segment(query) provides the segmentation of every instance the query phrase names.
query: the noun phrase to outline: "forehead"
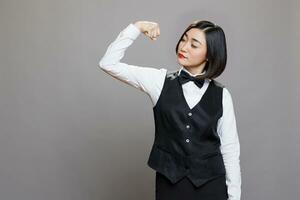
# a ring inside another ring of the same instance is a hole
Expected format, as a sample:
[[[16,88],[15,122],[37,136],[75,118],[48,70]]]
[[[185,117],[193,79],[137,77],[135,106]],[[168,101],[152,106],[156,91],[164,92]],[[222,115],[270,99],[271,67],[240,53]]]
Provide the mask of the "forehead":
[[[199,41],[203,44],[205,44],[206,43],[205,34],[203,31],[197,28],[193,28],[189,30],[184,34],[184,35],[188,37],[190,39],[194,38],[195,39]]]

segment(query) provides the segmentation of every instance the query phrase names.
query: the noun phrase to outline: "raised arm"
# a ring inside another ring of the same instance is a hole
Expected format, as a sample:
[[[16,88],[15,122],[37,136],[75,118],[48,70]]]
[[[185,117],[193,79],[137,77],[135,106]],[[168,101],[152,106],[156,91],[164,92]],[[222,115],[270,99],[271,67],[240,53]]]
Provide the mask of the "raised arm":
[[[140,28],[138,23],[132,24],[131,22],[126,28],[121,31],[117,37],[108,47],[104,55],[99,62],[98,67],[108,74],[117,79],[146,93],[149,95],[152,101],[153,105],[155,105],[161,91],[165,76],[168,70],[164,68],[159,69],[151,67],[143,67],[129,64],[121,62],[120,61],[124,56],[126,50],[140,34],[142,31]],[[153,37],[153,33],[151,36]]]
[[[241,196],[241,183],[240,156],[240,146],[236,123],[235,115],[234,110],[233,103],[231,95],[227,89],[223,87],[223,116],[219,119],[218,124],[218,133],[220,137],[221,143],[220,149],[222,153],[225,167],[226,171],[226,182],[228,190],[228,194],[229,196],[228,200],[240,200]]]

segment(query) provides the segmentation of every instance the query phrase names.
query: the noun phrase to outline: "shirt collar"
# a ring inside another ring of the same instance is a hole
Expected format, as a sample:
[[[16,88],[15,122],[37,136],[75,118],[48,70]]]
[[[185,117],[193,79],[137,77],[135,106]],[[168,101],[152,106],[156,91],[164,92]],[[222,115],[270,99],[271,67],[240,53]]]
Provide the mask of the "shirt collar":
[[[205,73],[206,71],[205,69],[202,73],[198,74],[191,74],[186,68],[182,67],[181,67],[179,71],[179,75],[181,71],[184,70],[185,71],[190,75],[194,77],[198,75],[201,75]],[[208,79],[207,77],[206,79],[210,81],[209,77]]]

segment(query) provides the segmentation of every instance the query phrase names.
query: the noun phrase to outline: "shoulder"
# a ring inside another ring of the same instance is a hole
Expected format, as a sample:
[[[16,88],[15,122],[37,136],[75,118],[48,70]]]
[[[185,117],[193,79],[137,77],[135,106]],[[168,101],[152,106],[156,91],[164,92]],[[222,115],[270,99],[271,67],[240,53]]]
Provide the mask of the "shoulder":
[[[178,72],[178,70],[174,70],[170,71],[167,71],[166,76],[167,79],[171,80],[175,79],[178,75],[179,70]]]
[[[233,106],[233,100],[230,90],[226,87],[224,87],[223,90],[223,102],[224,106],[226,106],[228,108],[232,108]]]
[[[211,79],[211,81],[218,90],[222,95],[222,97],[224,104],[231,104],[232,102],[232,97],[230,91],[226,85],[219,81],[214,80],[216,79]]]
[[[223,88],[224,90],[225,86],[225,85],[219,81],[214,80],[216,79],[211,79],[211,81],[216,87]]]

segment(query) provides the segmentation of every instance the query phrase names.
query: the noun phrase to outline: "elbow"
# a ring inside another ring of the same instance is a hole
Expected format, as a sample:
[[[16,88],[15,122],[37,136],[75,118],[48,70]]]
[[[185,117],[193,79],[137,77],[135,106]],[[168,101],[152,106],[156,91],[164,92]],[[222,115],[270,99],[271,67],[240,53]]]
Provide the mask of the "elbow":
[[[119,66],[117,65],[121,63],[119,62],[113,61],[101,59],[98,64],[98,68],[99,68],[104,71],[107,72],[113,73],[115,70],[116,72],[116,70]]]
[[[105,67],[103,60],[101,60],[98,62],[98,66],[101,70],[102,69]]]
[[[109,65],[105,64],[105,61],[104,63],[103,59],[99,61],[98,64],[98,68],[100,68],[100,69],[105,71],[106,69],[107,71],[107,66]]]
[[[114,66],[118,63],[116,62],[114,62],[103,58],[99,61],[98,66],[99,68],[103,70],[107,71],[111,70],[112,66]]]

